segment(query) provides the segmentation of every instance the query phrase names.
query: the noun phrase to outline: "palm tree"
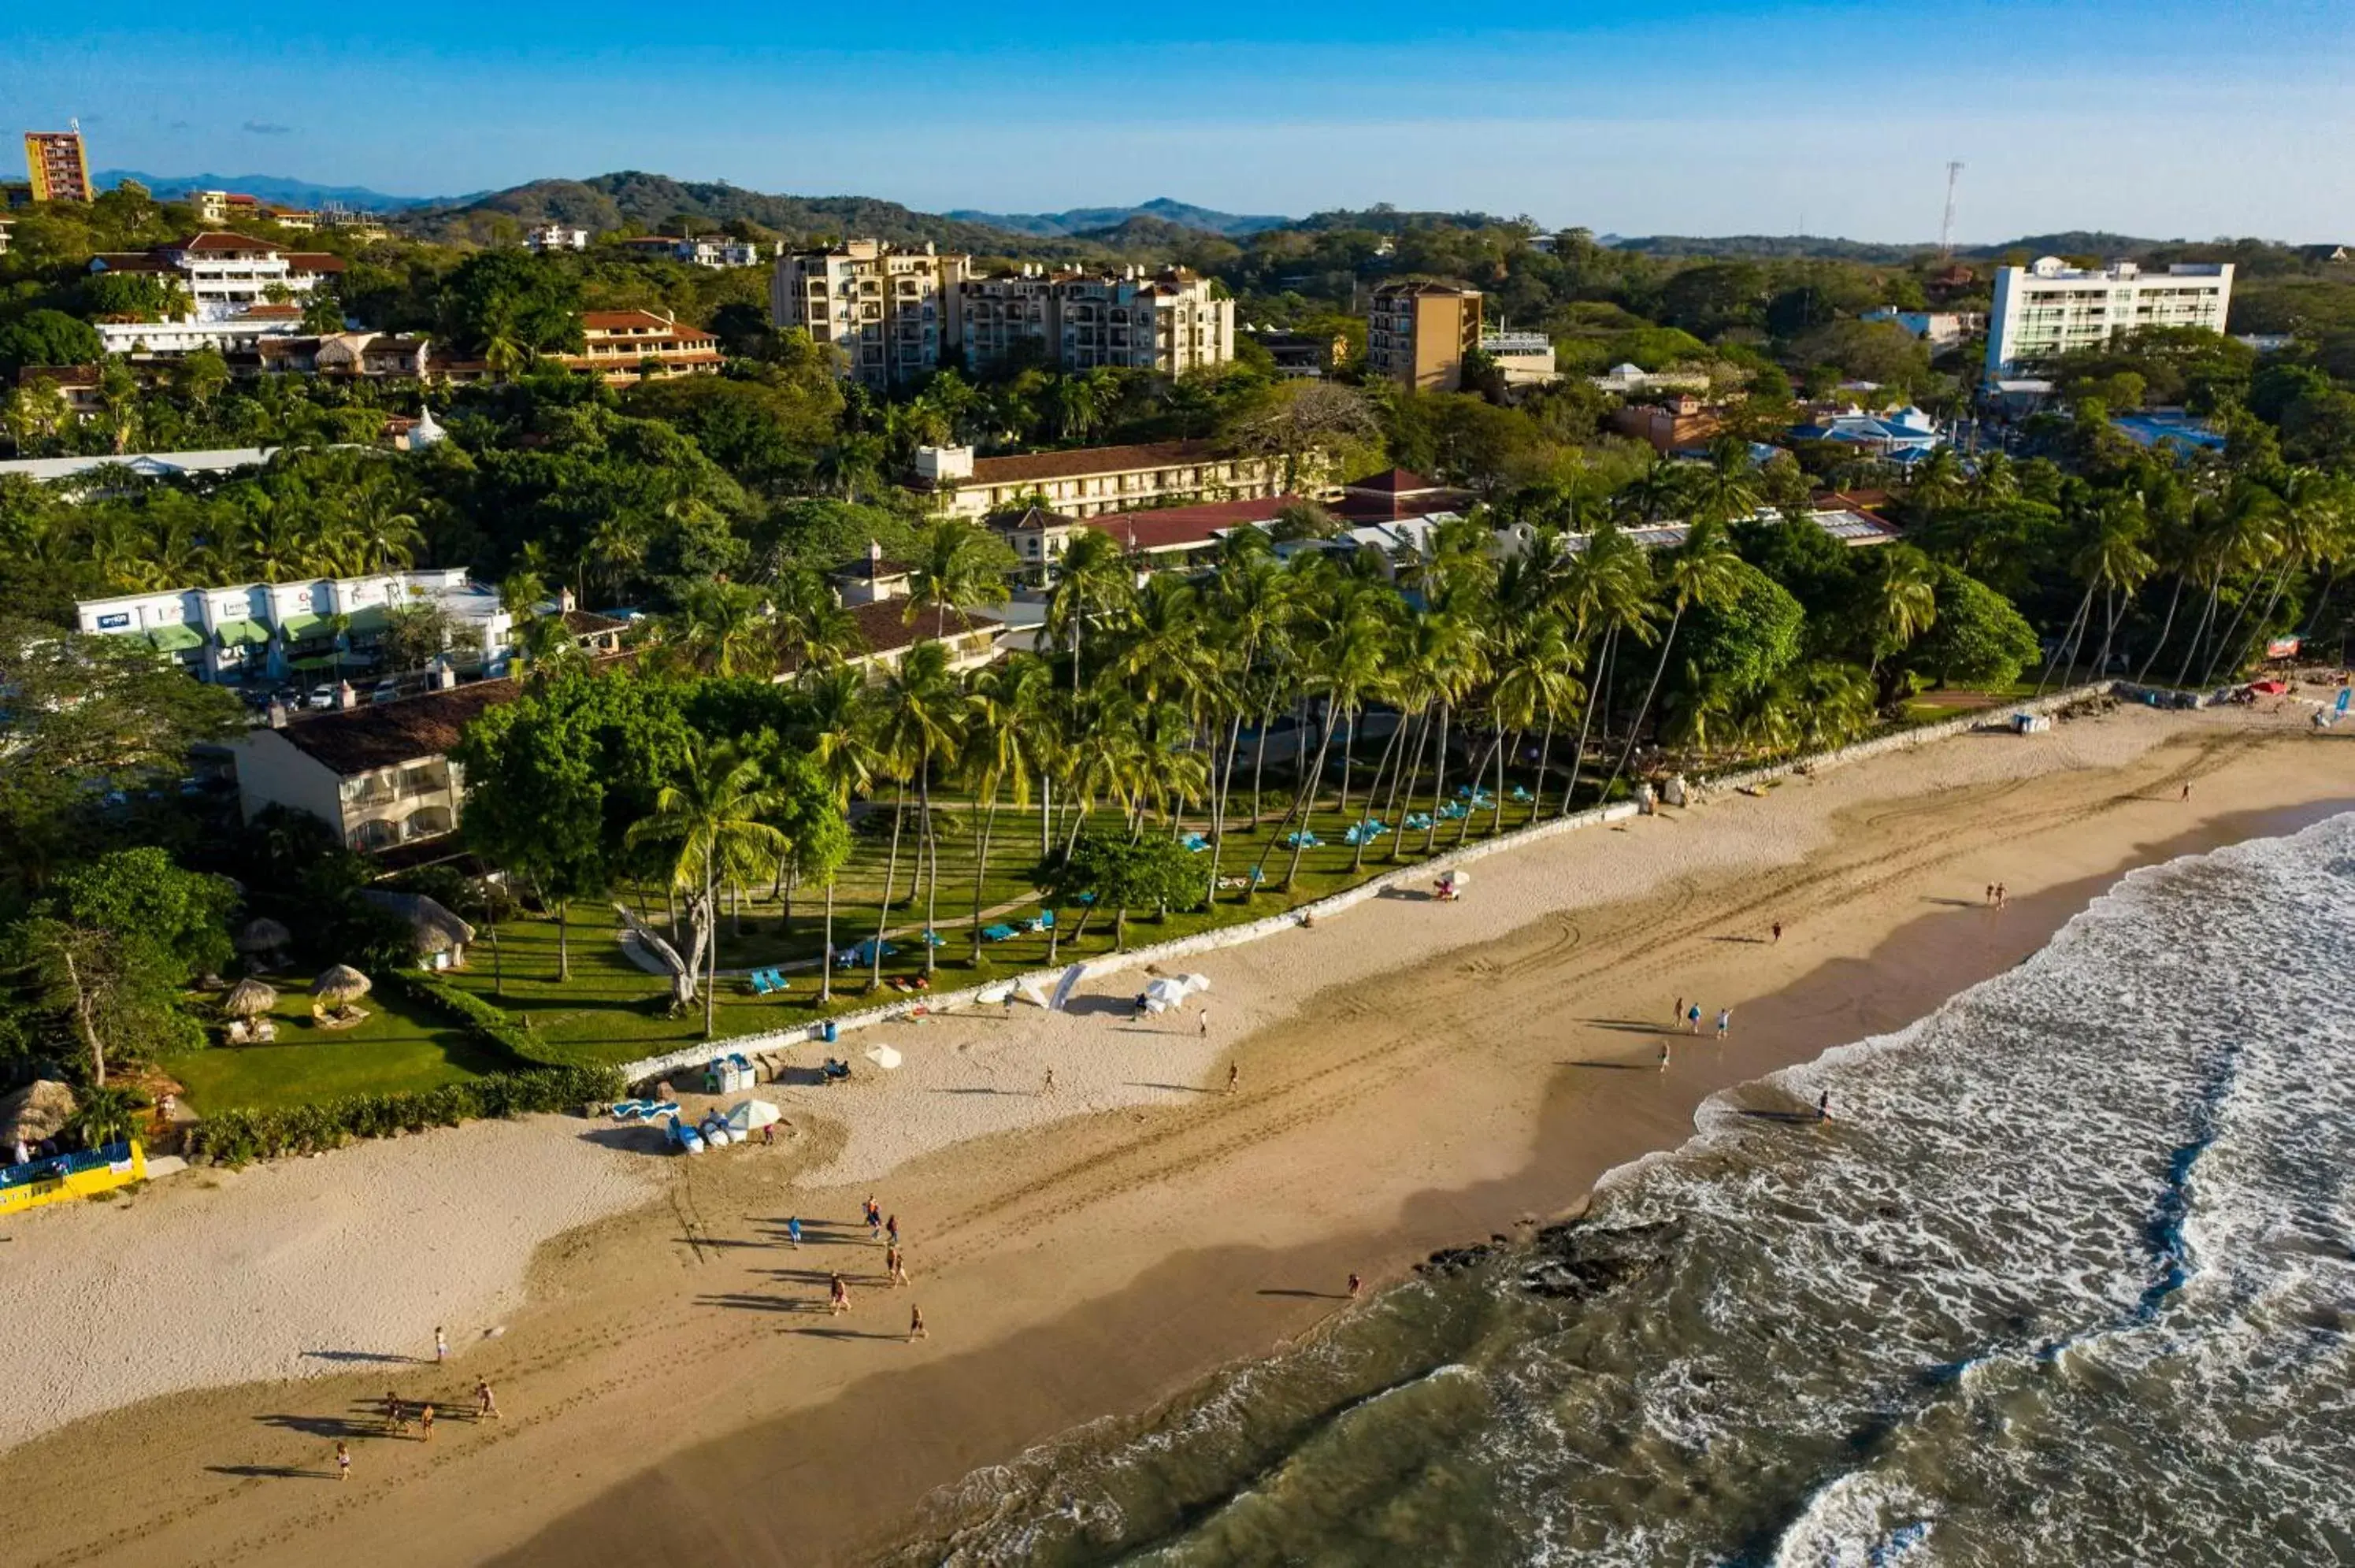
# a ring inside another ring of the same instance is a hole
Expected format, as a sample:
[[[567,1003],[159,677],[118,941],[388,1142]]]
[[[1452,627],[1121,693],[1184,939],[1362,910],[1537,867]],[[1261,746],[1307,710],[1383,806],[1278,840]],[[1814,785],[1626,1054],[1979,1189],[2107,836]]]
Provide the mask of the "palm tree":
[[[951,517],[930,522],[919,532],[905,618],[911,624],[927,608],[933,613],[935,640],[945,637],[945,615],[952,611],[961,612],[973,605],[1005,602],[1009,593],[996,559],[996,544],[983,529],[967,520]]]
[[[723,881],[731,886],[764,876],[789,847],[783,833],[764,819],[779,811],[782,803],[770,788],[760,763],[724,741],[694,746],[680,774],[656,793],[653,815],[629,827],[625,844],[663,843],[677,846],[669,879],[671,888],[688,896],[690,915],[698,934],[688,959],[705,958],[704,1036],[713,1037],[717,965],[717,891]]]
[[[1076,694],[1082,688],[1082,629],[1089,621],[1116,613],[1134,594],[1134,571],[1116,542],[1099,529],[1082,528],[1071,538],[1056,563],[1057,580],[1048,597],[1043,629],[1049,641],[1069,643],[1072,659],[1071,690]]]
[[[846,812],[854,795],[868,788],[879,760],[871,742],[871,690],[857,671],[839,665],[826,668],[805,682],[805,707],[800,735],[824,777]],[[827,878],[820,1001],[830,1001],[834,957],[833,935],[835,878]]]
[[[1500,657],[1490,704],[1501,733],[1510,731],[1515,748],[1530,727],[1541,720],[1545,729],[1539,759],[1539,788],[1532,793],[1529,821],[1536,821],[1556,718],[1584,693],[1573,673],[1582,658],[1562,622],[1550,613],[1539,615],[1523,634],[1514,638]],[[1503,762],[1499,754],[1499,779],[1492,832],[1501,831],[1504,793],[1501,786]]]
[[[932,841],[933,825],[930,788],[935,767],[954,767],[962,744],[968,704],[950,667],[946,649],[935,641],[912,645],[883,681],[878,696],[876,745],[898,782],[899,792],[882,905],[874,945],[871,984],[880,987],[881,950],[893,891],[909,779],[912,773],[918,784],[920,816],[927,844]],[[925,973],[934,971],[933,948],[925,942]],[[932,898],[937,899],[937,848],[933,851]],[[926,936],[932,929],[932,906],[927,906]],[[916,880],[923,880],[921,853]]]
[[[771,674],[773,655],[758,591],[748,585],[707,580],[694,584],[683,596],[677,613],[669,619],[668,627],[675,648],[690,667],[703,673],[727,677],[749,674]]]
[[[1295,881],[1335,729],[1348,729],[1368,695],[1379,688],[1391,641],[1389,625],[1368,595],[1359,595],[1340,606],[1337,621],[1328,625],[1313,654],[1305,691],[1325,698],[1325,713],[1315,760],[1299,784],[1298,798],[1287,822],[1297,816],[1300,822],[1283,886],[1287,891]]]
[[[2210,592],[2174,685],[2182,688],[2213,617],[2225,580],[2238,571],[2270,563],[2277,545],[2275,524],[2282,507],[2278,496],[2249,478],[2235,483],[2195,545],[2194,577],[2204,580]]]
[[[1017,654],[975,674],[973,683],[968,758],[985,805],[976,835],[971,941],[973,963],[977,966],[981,957],[984,885],[1001,793],[1010,791],[1018,809],[1029,806],[1032,783],[1039,776],[1041,757],[1036,730],[1040,710],[1050,694],[1052,671],[1037,655]]]
[[[587,656],[560,615],[532,614],[516,624],[514,650],[535,686],[544,686],[569,671],[586,666]]]
[[[1878,552],[1877,571],[1866,586],[1866,622],[1871,654],[1867,678],[1878,679],[1883,660],[1902,652],[1932,626],[1936,620],[1935,568],[1924,554],[1910,546],[1893,543]],[[1896,701],[1897,690],[1894,685],[1881,696],[1884,705]]]
[[[1577,784],[1598,708],[1608,699],[1610,678],[1621,636],[1632,634],[1641,643],[1651,636],[1653,579],[1650,559],[1646,551],[1606,519],[1597,524],[1563,574],[1559,592],[1580,641],[1596,635],[1595,677],[1590,682],[1559,816],[1568,817],[1573,807]]]
[[[2105,635],[2094,666],[2096,679],[2107,673],[2121,602],[2129,602],[2156,569],[2156,562],[2141,543],[2148,523],[2139,496],[2120,496],[2103,505],[2098,531],[2077,563],[2081,571],[2102,585],[2105,592]]]
[[[1604,790],[1606,799],[1632,757],[1685,613],[1689,608],[1714,603],[1737,591],[1739,560],[1721,529],[1710,523],[1695,523],[1683,545],[1670,560],[1666,581],[1673,609],[1662,639],[1660,656],[1631,726],[1626,743]]]

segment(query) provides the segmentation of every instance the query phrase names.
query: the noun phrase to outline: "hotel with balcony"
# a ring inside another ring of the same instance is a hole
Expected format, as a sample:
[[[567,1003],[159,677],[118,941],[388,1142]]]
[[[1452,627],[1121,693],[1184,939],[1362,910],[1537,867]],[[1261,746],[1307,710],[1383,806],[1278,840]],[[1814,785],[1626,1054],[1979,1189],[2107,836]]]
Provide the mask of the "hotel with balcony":
[[[346,267],[342,258],[329,253],[287,251],[272,242],[228,232],[208,231],[143,252],[101,253],[90,261],[91,272],[147,272],[179,283],[193,307],[176,320],[97,322],[105,349],[111,354],[179,355],[208,347],[224,352],[252,352],[261,337],[293,335],[301,330],[301,299]]]
[[[1272,496],[1281,490],[1282,463],[1275,459],[1223,453],[1209,441],[1186,440],[992,457],[975,457],[971,447],[921,447],[915,453],[917,489],[928,493],[935,512],[976,520],[1037,505],[1068,517],[1079,518],[1151,507]],[[1305,475],[1303,483],[1314,486],[1320,475]]]
[[[1230,362],[1233,357],[1233,302],[1218,296],[1210,282],[1181,269],[1148,273],[1133,265],[1115,272],[1047,274],[1034,264],[1007,274],[966,280],[961,286],[961,339],[967,368],[982,373],[1026,352],[1041,365],[1071,374],[1099,368],[1140,368],[1175,377],[1193,368]]]
[[[2026,268],[2006,266],[1998,271],[1987,329],[1986,372],[1990,381],[2077,350],[2097,348],[2132,332],[2156,327],[2191,327],[2222,334],[2227,321],[2234,268],[2232,263],[2177,263],[2161,272],[2146,272],[2132,261],[2120,261],[2105,269],[2079,269],[2055,257],[2043,257]]]
[[[897,248],[874,240],[860,240],[823,250],[790,253],[778,259],[771,283],[772,318],[779,328],[804,327],[815,340],[842,351],[842,374],[879,389],[938,370],[943,352],[960,343],[960,288],[970,262],[966,256],[937,253],[929,243],[921,250]]]

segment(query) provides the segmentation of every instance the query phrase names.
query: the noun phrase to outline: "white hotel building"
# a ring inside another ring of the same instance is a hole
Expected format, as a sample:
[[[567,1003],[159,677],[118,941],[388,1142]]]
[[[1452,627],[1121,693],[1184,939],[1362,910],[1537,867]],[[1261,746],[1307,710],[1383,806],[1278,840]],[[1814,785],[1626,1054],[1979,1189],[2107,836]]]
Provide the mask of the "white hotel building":
[[[144,272],[176,281],[186,292],[194,309],[176,321],[101,321],[96,325],[109,354],[182,355],[207,347],[225,352],[251,352],[261,337],[295,335],[302,329],[302,298],[346,267],[342,258],[332,253],[287,251],[270,242],[226,232],[205,232],[143,252],[98,254],[90,263],[91,272]]]
[[[2177,263],[2161,272],[2145,272],[2131,261],[2119,261],[2105,269],[2075,269],[2056,257],[2044,257],[2027,266],[1998,269],[1988,327],[1986,368],[1988,379],[2012,376],[2020,368],[2074,351],[2102,347],[2115,337],[2150,327],[2190,327],[2222,333],[2226,324],[2233,272],[2232,263]]]

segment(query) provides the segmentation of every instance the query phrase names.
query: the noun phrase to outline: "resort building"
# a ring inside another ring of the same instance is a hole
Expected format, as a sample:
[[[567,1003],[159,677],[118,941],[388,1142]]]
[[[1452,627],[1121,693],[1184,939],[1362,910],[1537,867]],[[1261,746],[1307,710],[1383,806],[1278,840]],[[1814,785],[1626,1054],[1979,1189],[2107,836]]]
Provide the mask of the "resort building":
[[[187,292],[198,320],[212,320],[244,314],[258,305],[273,303],[274,294],[298,299],[346,268],[343,259],[331,253],[286,251],[272,242],[229,232],[206,231],[143,252],[101,253],[89,263],[91,272],[151,272],[176,280]]]
[[[76,418],[94,417],[105,411],[101,390],[102,371],[97,365],[57,366],[27,366],[20,368],[16,383],[22,389],[36,390],[46,383],[63,400],[67,411]]]
[[[986,665],[997,656],[998,623],[952,609],[915,608],[911,605],[914,571],[911,566],[885,559],[879,544],[870,543],[868,555],[829,571],[828,578],[857,630],[860,645],[845,662],[875,675],[893,667],[918,643],[938,640],[945,645],[951,668],[964,670]],[[782,682],[795,673],[790,663],[773,677]]]
[[[1461,389],[1465,357],[1481,343],[1482,295],[1476,289],[1437,282],[1406,280],[1381,284],[1373,290],[1368,310],[1368,364],[1372,372],[1420,391],[1454,391]]]
[[[716,337],[699,328],[680,324],[672,313],[645,310],[586,312],[581,318],[584,342],[581,352],[555,357],[566,368],[597,373],[610,385],[628,386],[648,374],[716,374],[726,362]]]
[[[1953,346],[1985,329],[1987,316],[1978,312],[1941,312],[1901,310],[1892,306],[1882,306],[1862,313],[1859,319],[1867,323],[1894,324],[1934,350]]]
[[[1480,351],[1494,364],[1508,389],[1546,385],[1559,379],[1555,349],[1550,338],[1541,332],[1496,332],[1484,334],[1479,342]]]
[[[1609,420],[1610,428],[1616,433],[1646,441],[1662,454],[1704,443],[1722,427],[1722,409],[1692,393],[1678,393],[1657,402],[1633,403],[1614,411]]]
[[[1228,363],[1233,357],[1233,302],[1219,295],[1209,280],[1176,268],[1150,275],[1132,264],[1116,272],[1045,274],[1034,265],[1007,274],[964,280],[960,286],[960,341],[967,368],[980,374],[997,368],[1012,357],[1070,373],[1102,368],[1139,368],[1172,376],[1206,366]]]
[[[1347,336],[1291,331],[1263,327],[1247,329],[1246,336],[1270,355],[1278,375],[1287,379],[1313,379],[1327,376],[1348,360],[1350,350]]]
[[[86,634],[140,637],[195,677],[216,683],[263,683],[374,671],[379,661],[377,649],[395,608],[432,603],[449,614],[453,632],[442,660],[454,672],[478,672],[502,666],[512,648],[514,624],[496,589],[471,581],[463,567],[392,572],[356,578],[171,590],[90,600],[77,603],[77,627]],[[619,622],[593,628],[601,635],[619,633]]]
[[[265,373],[314,374],[333,379],[424,378],[427,373],[431,341],[423,336],[388,333],[355,332],[321,336],[265,336],[253,346],[257,368]]]
[[[449,756],[469,722],[491,708],[514,699],[521,689],[513,679],[494,679],[441,688],[385,703],[354,704],[325,712],[299,717],[273,709],[270,722],[230,741],[243,818],[249,822],[271,805],[303,812],[328,825],[346,848],[369,854],[454,835],[464,810],[464,770]]]
[[[1034,507],[996,525],[996,531],[1028,568],[1046,568],[1060,559],[1076,535],[1090,530],[1109,536],[1143,566],[1157,569],[1190,565],[1212,550],[1226,535],[1242,528],[1273,526],[1285,507],[1303,503],[1303,496],[1282,494],[1107,514],[1081,518]]]
[[[2098,348],[2126,334],[2151,327],[2190,327],[2222,333],[2228,318],[2233,263],[2176,263],[2160,272],[2146,272],[2132,261],[2121,261],[2105,269],[2079,269],[2049,256],[2026,267],[2002,267],[1997,272],[1987,343],[1986,375],[1990,381],[2077,350]]]
[[[1275,459],[1222,453],[1209,441],[1188,440],[976,458],[971,447],[917,448],[916,488],[929,494],[935,512],[976,520],[1036,504],[1077,519],[1153,506],[1269,496],[1280,491],[1282,463]]]
[[[27,132],[23,138],[32,201],[89,203],[94,197],[84,146],[78,125],[67,132]]]
[[[265,202],[250,195],[218,190],[192,192],[187,199],[196,208],[199,221],[208,226],[226,226],[240,222],[267,221],[291,231],[308,232],[317,229],[321,216],[314,210],[293,208]]]
[[[589,247],[590,234],[585,228],[565,226],[551,222],[536,226],[526,232],[523,242],[527,249],[536,253],[545,253],[559,251],[584,251]]]
[[[265,464],[279,448],[255,447],[121,455],[101,454],[0,460],[0,476],[18,475],[38,484],[63,484],[86,474],[103,478],[125,470],[135,479],[178,478],[199,475],[218,475]],[[61,374],[64,370],[94,371],[96,367],[76,367],[50,372],[29,367],[19,377]],[[95,491],[88,487],[65,489],[66,497],[73,500]]]
[[[970,263],[966,256],[938,253],[929,243],[921,250],[904,250],[870,239],[779,257],[771,284],[772,321],[781,328],[804,327],[815,341],[842,350],[842,374],[879,389],[939,369],[943,353],[960,343],[960,290]]]

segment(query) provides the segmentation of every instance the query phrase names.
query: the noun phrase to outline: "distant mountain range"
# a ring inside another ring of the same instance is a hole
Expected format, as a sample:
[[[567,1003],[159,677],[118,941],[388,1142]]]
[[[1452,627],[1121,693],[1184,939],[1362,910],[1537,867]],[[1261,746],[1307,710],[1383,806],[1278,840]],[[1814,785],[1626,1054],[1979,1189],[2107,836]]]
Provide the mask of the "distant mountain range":
[[[135,181],[161,199],[175,200],[201,190],[225,190],[250,195],[264,201],[294,208],[314,208],[332,202],[351,209],[390,212],[433,206],[468,199],[464,197],[396,196],[357,186],[329,186],[285,176],[261,174],[226,176],[208,174],[165,176],[134,170],[107,169],[95,172],[94,184],[108,189],[124,178]]]
[[[1660,256],[1766,260],[1810,258],[1848,260],[1871,264],[1899,264],[1936,249],[1934,240],[1906,243],[1861,241],[1812,235],[1790,236],[1747,235],[1717,237],[1662,236],[1631,237],[1606,235],[1597,242],[1617,249]],[[2031,255],[2094,255],[2103,257],[2143,255],[2163,245],[2183,243],[2098,231],[2069,231],[2024,237],[1998,243],[1957,244],[1955,255],[1974,260],[1998,257],[2013,251],[2026,251]]]
[[[1076,208],[1056,213],[998,214],[971,209],[954,209],[944,215],[949,218],[1039,238],[1091,237],[1119,229],[1138,219],[1231,238],[1241,238],[1263,231],[1292,226],[1296,220],[1281,215],[1241,215],[1215,210],[1162,197],[1135,206]]]

